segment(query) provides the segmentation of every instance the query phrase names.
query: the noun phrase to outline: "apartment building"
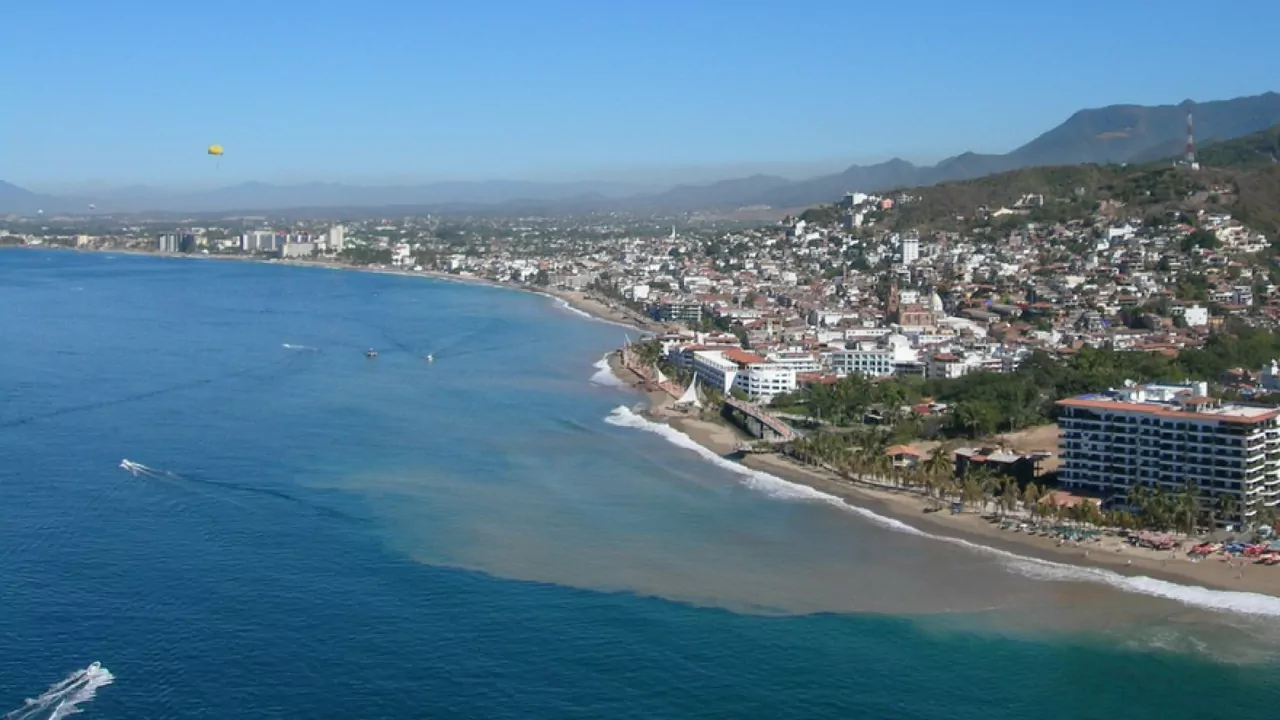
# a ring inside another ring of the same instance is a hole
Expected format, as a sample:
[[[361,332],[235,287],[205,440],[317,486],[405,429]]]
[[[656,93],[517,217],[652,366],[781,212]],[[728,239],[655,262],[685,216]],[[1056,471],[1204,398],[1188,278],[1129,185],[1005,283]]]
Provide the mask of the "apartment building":
[[[692,366],[702,384],[727,393],[736,388],[744,392],[753,400],[768,401],[775,396],[796,390],[796,371],[788,366],[769,362],[763,357],[735,348],[729,348],[722,350],[698,350],[693,353]]]
[[[864,344],[855,349],[835,350],[830,355],[831,370],[840,377],[857,374],[870,378],[886,377],[895,374],[895,352],[891,349],[884,349],[868,344]]]
[[[1234,494],[1246,510],[1244,518],[1251,517],[1258,502],[1275,507],[1280,498],[1280,409],[1223,403],[1208,397],[1203,382],[1190,385],[1130,385],[1120,390],[1084,395],[1059,401],[1062,412],[1058,420],[1063,460],[1058,479],[1065,487],[1096,493],[1108,500],[1124,503],[1131,487],[1141,484],[1168,492],[1179,492],[1189,480],[1201,489],[1201,503],[1207,506],[1217,495]],[[1239,518],[1220,518],[1222,522]]]
[[[703,308],[701,303],[695,300],[665,300],[652,306],[650,312],[655,319],[665,322],[700,322],[703,315]]]

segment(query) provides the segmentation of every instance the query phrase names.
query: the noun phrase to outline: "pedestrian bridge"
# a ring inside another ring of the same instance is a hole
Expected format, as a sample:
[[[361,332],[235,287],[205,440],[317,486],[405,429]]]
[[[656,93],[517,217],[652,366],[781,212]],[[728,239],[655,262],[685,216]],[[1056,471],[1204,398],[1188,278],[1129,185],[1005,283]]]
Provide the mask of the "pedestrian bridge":
[[[761,439],[778,442],[792,441],[798,437],[796,431],[787,424],[753,404],[727,396],[724,400],[724,411],[738,424],[754,436]]]

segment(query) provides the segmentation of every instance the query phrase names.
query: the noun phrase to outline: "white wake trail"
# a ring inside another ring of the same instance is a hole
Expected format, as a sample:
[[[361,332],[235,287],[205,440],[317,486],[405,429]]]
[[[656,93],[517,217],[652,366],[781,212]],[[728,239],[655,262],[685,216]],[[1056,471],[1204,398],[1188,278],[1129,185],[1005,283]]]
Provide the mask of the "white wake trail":
[[[908,524],[851,504],[839,497],[756,470],[726,459],[699,444],[687,435],[668,425],[651,421],[620,405],[604,420],[612,425],[650,432],[661,436],[673,444],[693,451],[709,461],[744,478],[744,484],[771,497],[792,501],[824,502],[865,518],[888,529],[952,544],[996,557],[1011,571],[1037,580],[1068,582],[1094,582],[1108,585],[1124,591],[1169,599],[1187,605],[1212,610],[1280,618],[1280,598],[1256,593],[1218,590],[1192,585],[1183,585],[1144,576],[1127,576],[1102,568],[1082,567],[1024,556],[960,539],[926,532]]]
[[[86,668],[72,673],[64,679],[52,685],[40,696],[25,701],[24,706],[3,716],[3,720],[58,720],[81,712],[79,706],[94,699],[98,689],[114,682],[114,676],[98,663],[94,662]]]

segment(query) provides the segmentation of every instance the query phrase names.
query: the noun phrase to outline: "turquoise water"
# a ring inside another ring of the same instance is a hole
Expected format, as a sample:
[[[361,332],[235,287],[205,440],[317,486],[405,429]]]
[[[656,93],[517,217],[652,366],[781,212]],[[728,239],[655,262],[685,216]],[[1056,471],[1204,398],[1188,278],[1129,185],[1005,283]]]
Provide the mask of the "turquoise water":
[[[715,464],[625,410],[640,399],[597,373],[596,361],[622,340],[622,328],[582,319],[548,299],[511,291],[391,276],[238,263],[11,250],[0,256],[0,711],[15,709],[64,677],[72,681],[16,717],[51,717],[77,704],[86,718],[671,718],[698,717],[1138,718],[1266,716],[1280,700],[1274,606],[1264,599],[1093,577],[939,542],[844,508],[789,485]],[[117,467],[123,457],[155,469],[136,476]],[[99,660],[106,671],[72,674]],[[1229,603],[1253,614],[1215,612]]]

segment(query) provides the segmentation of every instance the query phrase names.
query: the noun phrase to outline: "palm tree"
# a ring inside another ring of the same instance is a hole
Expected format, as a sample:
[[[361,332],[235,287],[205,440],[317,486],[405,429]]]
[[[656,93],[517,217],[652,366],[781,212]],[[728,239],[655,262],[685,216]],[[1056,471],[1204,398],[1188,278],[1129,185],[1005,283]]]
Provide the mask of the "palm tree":
[[[953,473],[954,465],[953,451],[949,445],[943,444],[934,449],[929,457],[924,463],[926,472],[936,477],[942,477]]]
[[[1217,496],[1217,511],[1218,517],[1227,523],[1234,524],[1241,524],[1243,519],[1242,516],[1243,507],[1239,497],[1237,495],[1228,493]]]
[[[1183,530],[1189,535],[1194,534],[1196,517],[1198,513],[1199,503],[1199,488],[1192,480],[1186,480],[1182,490],[1174,500],[1175,515],[1176,519],[1175,526]]]
[[[999,497],[999,506],[1001,519],[1003,520],[1007,514],[1016,510],[1020,499],[1017,481],[1011,478],[1006,478],[1003,489]]]
[[[1035,517],[1042,494],[1041,489],[1033,482],[1029,482],[1023,491],[1022,498],[1022,504],[1025,510],[1033,517]]]
[[[1276,524],[1277,513],[1275,508],[1266,504],[1265,500],[1260,497],[1254,502],[1255,514],[1255,526],[1260,527],[1264,526],[1273,529]]]
[[[979,512],[984,512],[988,504],[988,500],[994,493],[994,489],[998,479],[986,465],[971,465],[966,466],[964,478],[964,483],[967,489],[971,484],[975,489],[965,494],[974,496],[972,501],[976,504],[980,503]]]

